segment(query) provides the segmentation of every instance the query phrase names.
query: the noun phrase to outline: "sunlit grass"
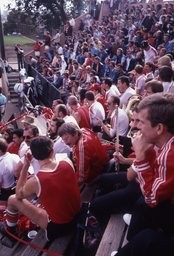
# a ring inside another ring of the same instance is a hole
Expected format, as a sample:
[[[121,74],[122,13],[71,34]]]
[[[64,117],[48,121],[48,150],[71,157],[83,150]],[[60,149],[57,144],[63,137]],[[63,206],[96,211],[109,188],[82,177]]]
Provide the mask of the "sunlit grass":
[[[33,44],[34,41],[31,39],[23,36],[17,35],[11,35],[7,36],[4,36],[4,44],[7,45],[17,45],[15,44],[26,45]]]

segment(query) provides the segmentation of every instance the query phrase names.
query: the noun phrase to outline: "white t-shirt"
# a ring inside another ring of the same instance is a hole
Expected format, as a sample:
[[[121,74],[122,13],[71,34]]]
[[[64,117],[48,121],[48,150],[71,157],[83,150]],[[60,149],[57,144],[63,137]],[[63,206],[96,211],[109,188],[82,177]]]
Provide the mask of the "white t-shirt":
[[[123,107],[121,108],[126,109],[128,102],[131,96],[135,95],[136,93],[136,92],[133,88],[129,87],[128,87],[124,93],[120,96],[120,107]]]
[[[77,126],[79,127],[79,126],[75,118],[71,115],[67,115],[62,119],[66,122],[64,123],[73,123]]]
[[[143,51],[144,53],[145,63],[150,62],[154,62],[155,59],[157,55],[157,52],[155,48],[151,46],[150,45],[150,49],[149,50],[145,50]]]
[[[120,93],[116,85],[112,85],[108,91],[106,91],[106,92],[105,98],[107,99],[111,97],[111,96],[115,96],[120,97],[121,94]]]
[[[0,159],[0,183],[2,188],[7,189],[13,187],[15,183],[15,172],[17,169],[17,167],[20,162],[21,161],[19,156],[16,154],[12,154],[8,152],[1,156]]]
[[[136,92],[137,90],[140,91],[136,93],[142,95],[143,95],[144,91],[145,84],[146,78],[146,77],[143,73],[142,75],[138,77],[136,81],[135,86]]]
[[[98,126],[98,119],[103,121],[105,118],[105,111],[101,103],[96,101],[89,107],[89,114],[90,122],[91,126]]]
[[[164,91],[165,92],[170,93],[174,93],[174,82],[173,81],[171,82],[162,82],[163,87]]]
[[[66,153],[67,156],[70,156],[71,148],[67,145],[66,145],[63,140],[59,135],[56,140],[54,142],[53,149],[55,154],[60,153]]]
[[[116,136],[117,128],[118,126],[118,135],[121,136],[126,136],[126,135],[128,131],[129,123],[129,119],[125,111],[126,110],[124,110],[120,108],[118,108],[118,123],[117,125],[116,110],[113,111],[111,115],[111,122],[110,135],[112,138]]]

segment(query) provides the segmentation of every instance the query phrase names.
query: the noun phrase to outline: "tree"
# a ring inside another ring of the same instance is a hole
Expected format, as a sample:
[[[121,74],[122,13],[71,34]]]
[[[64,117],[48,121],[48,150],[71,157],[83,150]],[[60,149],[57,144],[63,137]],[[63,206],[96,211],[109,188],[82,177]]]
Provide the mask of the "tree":
[[[32,18],[34,18],[22,10],[13,8],[13,9],[10,10],[7,17],[7,21],[4,24],[4,33],[6,34],[14,32],[19,32],[23,33],[23,31],[26,31],[26,27],[27,25],[27,30],[29,33],[29,28],[32,32],[35,28],[35,23],[34,25]]]
[[[26,12],[34,17],[36,22],[42,22],[46,25],[47,29],[56,28],[58,28],[65,23],[68,19],[68,14],[71,13],[75,13],[78,11],[79,5],[81,8],[82,4],[82,0],[30,0],[16,0],[16,4],[19,10],[20,9],[25,10]]]

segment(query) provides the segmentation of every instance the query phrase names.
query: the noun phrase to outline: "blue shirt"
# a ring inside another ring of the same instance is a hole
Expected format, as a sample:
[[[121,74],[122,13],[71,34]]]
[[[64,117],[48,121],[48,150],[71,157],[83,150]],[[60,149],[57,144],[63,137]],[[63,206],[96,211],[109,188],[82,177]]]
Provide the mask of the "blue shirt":
[[[1,93],[0,94],[0,106],[3,105],[5,105],[7,102],[7,100],[6,96]]]

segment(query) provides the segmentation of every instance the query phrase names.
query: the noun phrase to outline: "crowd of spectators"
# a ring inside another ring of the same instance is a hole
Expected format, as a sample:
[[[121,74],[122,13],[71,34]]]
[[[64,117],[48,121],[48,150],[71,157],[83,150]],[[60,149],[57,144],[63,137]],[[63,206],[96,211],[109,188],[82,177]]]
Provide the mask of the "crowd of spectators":
[[[108,16],[104,16],[101,21],[95,20],[88,13],[81,22],[79,28],[76,33],[72,32],[75,25],[73,18],[64,26],[64,42],[62,45],[60,30],[51,42],[49,32],[45,36],[45,42],[44,56],[37,56],[39,51],[36,51],[37,55],[32,60],[32,65],[36,67],[41,74],[51,82],[54,86],[67,94],[72,94],[77,95],[80,89],[84,88],[88,89],[92,84],[97,83],[102,84],[104,78],[111,78],[114,85],[117,86],[118,78],[123,75],[129,76],[132,88],[136,89],[137,93],[143,94],[143,86],[146,78],[150,79],[158,76],[158,59],[167,54],[173,61],[174,41],[174,26],[173,3],[169,4],[149,4],[145,5],[141,4],[137,5],[125,4],[119,9],[115,9]]]

